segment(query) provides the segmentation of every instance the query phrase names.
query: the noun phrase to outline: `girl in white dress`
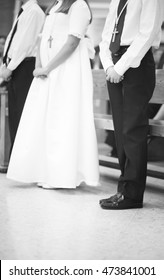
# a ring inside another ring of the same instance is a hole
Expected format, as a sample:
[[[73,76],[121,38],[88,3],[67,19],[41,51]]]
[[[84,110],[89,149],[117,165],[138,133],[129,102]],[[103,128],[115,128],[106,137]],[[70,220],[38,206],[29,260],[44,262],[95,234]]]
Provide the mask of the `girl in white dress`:
[[[64,0],[62,1],[55,1],[46,18],[40,45],[39,57],[36,68],[33,73],[35,77],[30,88],[23,112],[12,152],[8,169],[7,177],[14,180],[26,183],[37,183],[44,188],[75,188],[83,182],[92,186],[97,186],[99,182],[98,156],[93,114],[93,91],[92,74],[90,66],[89,55],[85,36],[88,26],[91,21],[91,12],[86,0]]]

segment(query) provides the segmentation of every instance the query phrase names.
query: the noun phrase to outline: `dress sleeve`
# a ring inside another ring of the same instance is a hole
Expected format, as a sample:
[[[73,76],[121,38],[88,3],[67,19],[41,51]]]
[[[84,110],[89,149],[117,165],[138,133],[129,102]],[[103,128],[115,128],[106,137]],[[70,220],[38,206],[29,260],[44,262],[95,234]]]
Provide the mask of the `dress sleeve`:
[[[80,39],[85,36],[87,29],[88,26],[90,22],[91,16],[90,11],[86,3],[82,0],[77,0],[77,1],[73,3],[70,9],[70,13],[69,28],[69,35],[73,35],[76,37],[80,38]]]

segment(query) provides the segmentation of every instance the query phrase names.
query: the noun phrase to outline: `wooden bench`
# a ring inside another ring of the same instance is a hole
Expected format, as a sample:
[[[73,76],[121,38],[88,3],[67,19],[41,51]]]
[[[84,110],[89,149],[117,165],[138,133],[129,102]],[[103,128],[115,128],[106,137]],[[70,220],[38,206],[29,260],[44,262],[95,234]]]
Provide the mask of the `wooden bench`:
[[[96,109],[100,104],[101,102],[105,103],[109,102],[109,98],[107,88],[105,75],[104,70],[92,70],[93,75],[94,89],[94,104],[95,112],[94,116],[96,129],[110,130],[114,130],[112,116],[111,114],[107,114],[106,112],[96,113]],[[150,103],[159,104],[164,104],[164,70],[156,70],[156,85],[153,96],[150,101]],[[157,120],[149,119],[149,134],[153,136],[157,136],[164,137],[164,120]],[[152,177],[164,179],[164,161],[162,164],[148,163],[147,175]],[[100,166],[101,165],[113,168],[119,169],[118,159],[116,158],[104,155],[99,155]]]

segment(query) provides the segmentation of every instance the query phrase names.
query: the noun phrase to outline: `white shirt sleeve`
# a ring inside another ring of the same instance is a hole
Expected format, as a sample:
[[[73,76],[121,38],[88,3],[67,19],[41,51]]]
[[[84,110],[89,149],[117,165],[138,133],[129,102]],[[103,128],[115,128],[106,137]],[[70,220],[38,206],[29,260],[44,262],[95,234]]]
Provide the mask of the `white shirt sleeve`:
[[[161,24],[160,8],[160,4],[159,0],[142,0],[142,8],[140,20],[140,28],[138,33],[135,37],[132,43],[126,52],[115,65],[114,68],[116,72],[120,75],[123,75],[130,67],[135,68],[139,66],[142,59],[146,53],[150,48],[151,47],[156,36],[159,31],[159,28]]]
[[[70,13],[69,28],[69,32],[67,32],[71,35],[73,35],[81,39],[81,38],[85,36],[87,29],[88,26],[90,22],[91,16],[89,9],[85,1],[81,0],[82,1],[77,1],[73,3],[71,8],[70,9]]]
[[[108,67],[113,66],[113,62],[111,56],[111,50],[110,52],[109,47],[111,39],[111,35],[113,30],[113,27],[110,22],[110,9],[109,7],[109,12],[107,16],[105,24],[102,35],[102,40],[99,46],[100,48],[100,57],[104,70],[106,71]]]
[[[33,50],[37,43],[38,37],[43,25],[44,21],[44,12],[43,14],[38,11],[34,9],[31,13],[28,14],[21,17],[20,18],[18,23],[17,30],[15,34],[11,45],[12,51],[12,55],[11,60],[7,67],[9,69],[12,71],[17,68],[18,65],[27,57],[31,54]]]

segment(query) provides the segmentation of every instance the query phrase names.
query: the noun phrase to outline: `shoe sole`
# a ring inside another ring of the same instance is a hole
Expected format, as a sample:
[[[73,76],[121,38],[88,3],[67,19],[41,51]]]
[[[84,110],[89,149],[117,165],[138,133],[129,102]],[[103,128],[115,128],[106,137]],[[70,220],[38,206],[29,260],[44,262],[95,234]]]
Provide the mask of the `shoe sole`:
[[[112,206],[114,207],[110,206],[105,205],[107,206],[100,204],[101,208],[105,210],[125,210],[132,209],[143,208],[143,204],[138,204],[126,206],[121,206],[123,207],[119,206],[118,207],[116,206]]]

